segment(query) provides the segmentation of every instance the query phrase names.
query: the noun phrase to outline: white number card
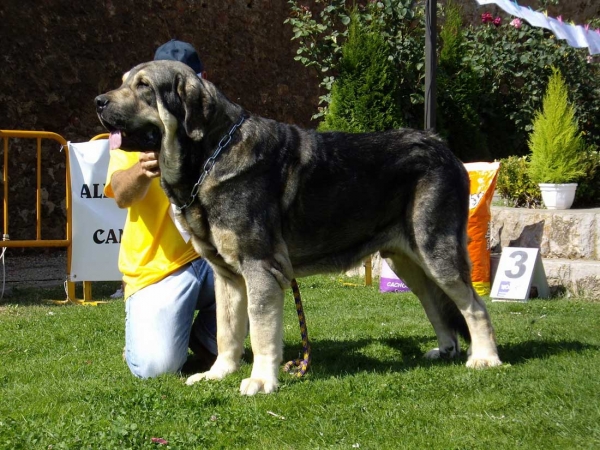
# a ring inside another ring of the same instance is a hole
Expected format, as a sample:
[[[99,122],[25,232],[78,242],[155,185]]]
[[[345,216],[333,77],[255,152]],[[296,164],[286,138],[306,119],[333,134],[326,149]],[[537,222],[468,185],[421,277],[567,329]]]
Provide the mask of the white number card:
[[[490,297],[495,301],[505,301],[512,300],[527,301],[532,284],[536,286],[538,290],[538,296],[544,298],[549,297],[549,289],[539,250],[534,248],[527,248],[507,247],[503,249],[491,291]]]

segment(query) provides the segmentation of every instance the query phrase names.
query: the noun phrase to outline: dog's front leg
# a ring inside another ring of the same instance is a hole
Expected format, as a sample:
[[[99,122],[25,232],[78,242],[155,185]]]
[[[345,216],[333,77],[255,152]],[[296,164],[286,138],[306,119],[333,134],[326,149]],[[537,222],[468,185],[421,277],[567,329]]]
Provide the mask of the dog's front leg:
[[[241,394],[250,396],[259,393],[272,393],[278,388],[278,374],[283,352],[283,314],[284,286],[289,286],[289,280],[276,268],[264,261],[246,265],[243,275],[246,281],[248,296],[248,310],[250,322],[250,336],[254,360],[250,378],[244,379],[241,384],[240,389]]]
[[[243,346],[247,330],[248,319],[247,312],[247,296],[244,280],[240,277],[232,277],[220,275],[216,269],[215,274],[215,291],[217,311],[217,333],[218,355],[213,365],[208,372],[201,373],[190,376],[186,381],[186,385],[191,385],[203,379],[219,380],[238,369],[243,350]]]

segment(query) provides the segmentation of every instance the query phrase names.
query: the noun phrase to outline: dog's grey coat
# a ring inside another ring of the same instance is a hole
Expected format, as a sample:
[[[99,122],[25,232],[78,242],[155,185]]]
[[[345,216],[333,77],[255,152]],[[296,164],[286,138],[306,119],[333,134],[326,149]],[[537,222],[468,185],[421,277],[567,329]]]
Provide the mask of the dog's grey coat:
[[[122,87],[96,98],[99,119],[110,131],[123,131],[122,150],[160,150],[161,183],[169,199],[178,207],[187,204],[207,158],[211,156],[221,140],[243,115],[246,119],[219,156],[193,202],[183,210],[178,219],[191,232],[196,250],[210,261],[216,274],[219,357],[210,371],[190,378],[190,383],[202,378],[221,378],[239,367],[248,316],[255,362],[251,377],[242,383],[243,394],[275,391],[281,358],[283,293],[292,278],[326,272],[339,272],[355,265],[377,250],[419,298],[438,336],[439,348],[428,352],[427,357],[452,357],[460,353],[456,331],[473,340],[467,366],[478,367],[500,365],[492,326],[484,304],[471,285],[466,230],[470,184],[465,168],[433,133],[408,129],[363,134],[319,133],[252,115],[230,101],[209,82],[202,80],[182,63],[159,61],[139,65],[125,75]]]

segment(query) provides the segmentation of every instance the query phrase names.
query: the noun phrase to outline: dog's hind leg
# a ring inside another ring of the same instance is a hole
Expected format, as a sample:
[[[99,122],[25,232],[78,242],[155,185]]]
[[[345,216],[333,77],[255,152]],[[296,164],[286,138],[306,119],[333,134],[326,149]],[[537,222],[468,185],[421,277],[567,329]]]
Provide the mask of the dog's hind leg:
[[[454,302],[458,307],[463,315],[468,325],[471,337],[471,345],[469,349],[469,355],[467,363],[467,367],[476,368],[491,367],[501,365],[497,350],[495,335],[488,312],[483,301],[478,295],[473,288],[470,280],[466,281],[458,278],[452,281],[443,280],[439,285],[444,291]]]
[[[457,307],[467,324],[471,340],[467,366],[476,368],[501,365],[501,361],[498,356],[494,331],[485,304],[474,290],[471,279],[471,266],[467,246],[468,195],[469,191],[468,178],[452,171],[450,166],[444,167],[440,166],[437,171],[432,170],[420,182],[415,192],[414,203],[410,209],[408,221],[411,227],[408,233],[410,250],[409,256],[421,267],[427,276],[445,295],[430,296],[431,301],[440,304],[437,311],[454,317]],[[455,306],[443,299],[451,298]]]
[[[456,357],[460,352],[459,342],[457,338],[457,331],[468,340],[468,330],[465,320],[456,306],[446,295],[425,273],[423,269],[406,255],[402,254],[387,255],[386,260],[392,269],[404,282],[419,299],[436,333],[438,341],[438,347],[426,352],[425,357],[431,359]]]
[[[238,369],[243,351],[243,345],[247,331],[247,297],[245,284],[242,277],[231,274],[219,273],[224,270],[216,269],[215,274],[215,291],[217,310],[217,333],[218,355],[213,365],[209,371],[190,376],[186,381],[186,385],[191,385],[203,379],[219,380]]]
[[[475,291],[472,285],[470,274],[470,263],[466,247],[456,236],[442,235],[434,232],[428,234],[420,244],[417,236],[417,244],[419,248],[423,267],[428,276],[454,303],[466,321],[471,339],[467,366],[475,368],[501,365],[497,350],[494,331],[485,304]]]

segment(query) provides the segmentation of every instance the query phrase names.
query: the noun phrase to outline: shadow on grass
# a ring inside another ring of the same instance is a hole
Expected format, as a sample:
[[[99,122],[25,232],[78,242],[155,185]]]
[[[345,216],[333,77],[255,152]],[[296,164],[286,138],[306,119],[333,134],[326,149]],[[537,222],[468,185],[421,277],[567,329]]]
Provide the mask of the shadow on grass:
[[[391,371],[397,372],[405,371],[418,366],[428,366],[441,363],[452,364],[452,361],[434,361],[423,358],[422,347],[428,343],[434,344],[435,340],[430,337],[421,337],[392,338],[380,339],[364,339],[349,341],[320,340],[315,342],[311,342],[313,375],[318,377],[360,372],[365,370],[372,372],[385,373]],[[287,361],[296,358],[301,350],[297,345],[285,347],[284,360]],[[462,363],[460,357],[457,362]]]
[[[534,359],[543,359],[560,354],[573,352],[578,353],[589,350],[600,351],[600,346],[585,343],[578,341],[556,340],[537,340],[533,341],[527,341],[514,344],[505,344],[498,347],[499,354],[502,361],[514,365],[522,364]]]
[[[413,337],[382,339],[363,339],[351,341],[343,341],[321,340],[311,343],[312,353],[312,373],[316,378],[366,371],[380,373],[407,371],[416,367],[430,367],[434,365],[465,365],[467,358],[465,351],[457,358],[449,360],[431,360],[424,358],[423,348],[433,348],[436,344],[435,338],[426,336]],[[525,363],[530,360],[543,359],[556,355],[574,352],[578,353],[589,350],[600,350],[600,346],[574,341],[559,340],[561,341],[528,341],[515,344],[505,344],[499,347],[500,359],[506,364],[516,365]],[[301,350],[298,345],[285,347],[284,362],[298,357]],[[378,354],[371,355],[369,349],[374,345],[384,350]]]

